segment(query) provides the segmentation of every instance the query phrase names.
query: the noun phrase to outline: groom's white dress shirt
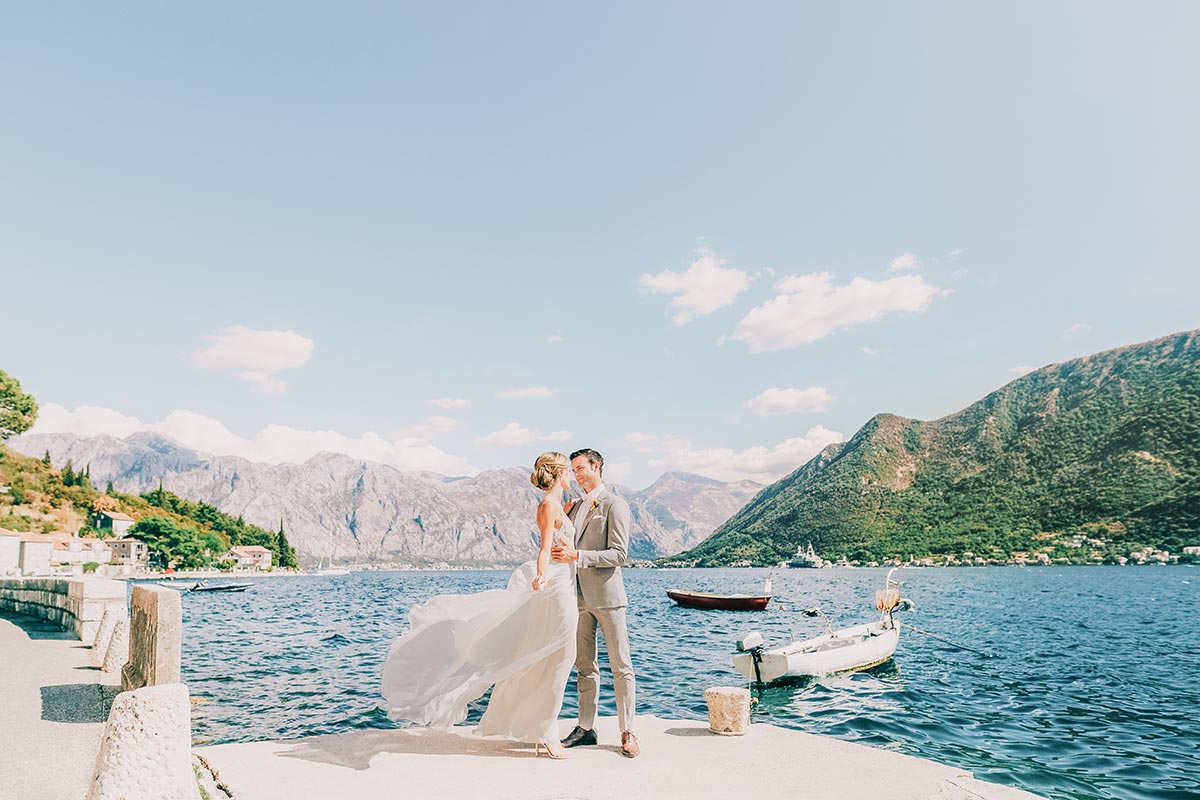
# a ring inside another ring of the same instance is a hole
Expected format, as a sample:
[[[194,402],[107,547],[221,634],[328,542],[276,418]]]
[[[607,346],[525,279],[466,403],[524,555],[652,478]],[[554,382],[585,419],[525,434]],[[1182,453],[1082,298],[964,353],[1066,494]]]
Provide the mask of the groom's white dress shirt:
[[[576,516],[576,521],[578,519],[580,530],[587,515],[591,512],[591,503],[606,489],[602,482],[580,499],[581,510]]]

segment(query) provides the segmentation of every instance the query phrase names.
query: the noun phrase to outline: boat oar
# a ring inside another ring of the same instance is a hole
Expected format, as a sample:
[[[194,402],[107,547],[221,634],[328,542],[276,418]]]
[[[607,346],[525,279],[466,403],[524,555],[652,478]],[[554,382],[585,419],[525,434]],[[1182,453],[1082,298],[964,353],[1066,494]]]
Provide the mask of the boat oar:
[[[946,638],[925,630],[916,627],[906,623],[899,623],[899,624],[916,632],[921,634],[926,635],[957,648],[969,651],[983,656],[989,658],[999,658],[1000,656],[957,643]]]

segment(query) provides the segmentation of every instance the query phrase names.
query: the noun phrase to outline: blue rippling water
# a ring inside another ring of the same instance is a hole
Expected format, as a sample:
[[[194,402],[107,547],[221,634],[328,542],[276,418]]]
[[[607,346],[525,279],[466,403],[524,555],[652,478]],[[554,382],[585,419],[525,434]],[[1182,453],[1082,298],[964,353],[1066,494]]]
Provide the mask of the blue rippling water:
[[[1183,567],[994,568],[905,570],[898,574],[918,608],[905,621],[988,654],[973,653],[905,629],[895,660],[872,671],[768,688],[755,709],[756,720],[885,748],[969,769],[982,779],[1013,785],[1052,798],[1196,799],[1200,794],[1200,696],[1195,671],[1200,661],[1200,634],[1196,619],[1200,569]],[[406,609],[434,594],[471,592],[504,586],[506,571],[357,573],[344,576],[263,579],[244,594],[185,594],[184,678],[197,702],[193,730],[198,742],[225,742],[315,735],[357,729],[395,727],[379,707],[378,676],[390,642],[406,628]],[[745,630],[758,629],[771,642],[817,634],[820,624],[795,610],[818,603],[838,625],[873,618],[869,605],[885,574],[881,569],[786,570],[774,574],[775,597],[789,609],[754,613],[693,611],[672,606],[664,591],[674,586],[713,591],[758,591],[766,570],[629,570],[631,645],[638,677],[638,711],[671,718],[705,719],[704,687],[742,682],[729,663],[732,644]],[[574,683],[568,686],[563,716],[575,715]],[[610,683],[605,680],[602,713],[614,713]]]

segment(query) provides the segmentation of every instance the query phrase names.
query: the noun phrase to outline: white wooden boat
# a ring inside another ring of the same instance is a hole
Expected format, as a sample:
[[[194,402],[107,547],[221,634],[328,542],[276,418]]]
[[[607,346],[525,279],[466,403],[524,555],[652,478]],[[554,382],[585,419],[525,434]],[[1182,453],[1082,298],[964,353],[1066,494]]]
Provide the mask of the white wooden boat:
[[[738,672],[753,681],[768,683],[785,677],[818,676],[867,669],[886,662],[893,657],[899,641],[899,627],[889,619],[846,628],[772,649],[763,651],[758,655],[752,652],[734,654],[733,663]],[[759,659],[759,669],[756,675],[754,660]]]
[[[762,636],[752,632],[737,643],[738,653],[733,656],[733,665],[742,675],[757,683],[767,683],[788,677],[816,676],[863,670],[885,663],[893,657],[899,643],[899,625],[893,618],[893,611],[911,609],[912,602],[900,597],[900,582],[892,579],[893,569],[887,573],[884,590],[875,593],[875,608],[883,613],[878,621],[834,630],[818,607],[811,608],[803,612],[809,616],[821,616],[825,622],[826,632],[818,636],[769,649],[764,646]]]

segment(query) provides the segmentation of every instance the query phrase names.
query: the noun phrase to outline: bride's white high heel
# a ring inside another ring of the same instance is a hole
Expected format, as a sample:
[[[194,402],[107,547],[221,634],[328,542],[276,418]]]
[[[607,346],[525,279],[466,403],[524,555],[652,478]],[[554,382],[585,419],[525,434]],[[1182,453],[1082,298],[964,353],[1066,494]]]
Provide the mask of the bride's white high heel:
[[[552,751],[548,743],[539,741],[535,743],[535,757],[539,755],[541,750],[544,749],[548,757],[554,760],[563,760],[569,757],[566,749],[559,745],[560,748],[558,752]]]

